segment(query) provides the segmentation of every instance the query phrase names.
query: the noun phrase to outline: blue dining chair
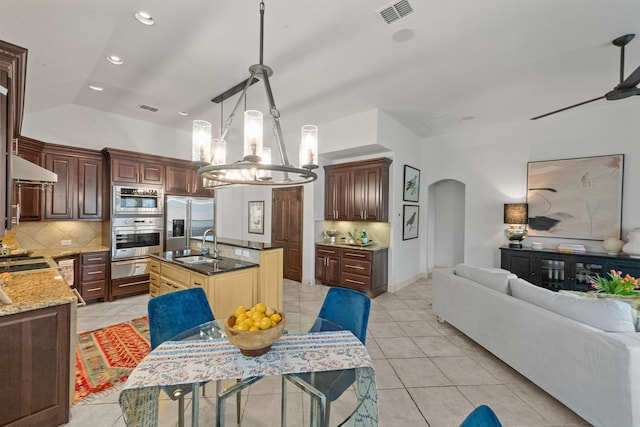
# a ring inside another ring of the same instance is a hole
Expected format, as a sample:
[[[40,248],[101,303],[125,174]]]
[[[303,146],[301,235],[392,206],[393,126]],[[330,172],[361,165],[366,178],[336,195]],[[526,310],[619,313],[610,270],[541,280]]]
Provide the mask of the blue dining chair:
[[[459,427],[502,427],[502,425],[498,419],[496,415],[491,408],[485,405],[480,405],[473,410],[465,419]]]
[[[351,332],[365,345],[366,339],[366,333],[369,317],[371,300],[366,294],[345,288],[331,287],[326,295],[318,315],[319,319],[327,320]],[[329,425],[331,403],[339,398],[355,381],[355,369],[347,370],[292,374],[283,376],[283,399],[285,395],[286,380],[289,380],[305,391],[315,395],[305,385],[309,385],[321,392],[327,400],[322,411],[324,415],[324,422],[325,426]],[[319,332],[323,330],[323,322],[317,321],[309,332]]]
[[[204,323],[215,320],[204,290],[200,288],[193,288],[160,295],[149,300],[148,305],[148,314],[151,349],[155,348],[162,343],[183,332]],[[184,395],[192,391],[192,385],[187,384],[178,386],[162,387],[172,400],[178,400],[179,410],[179,426],[184,427]]]

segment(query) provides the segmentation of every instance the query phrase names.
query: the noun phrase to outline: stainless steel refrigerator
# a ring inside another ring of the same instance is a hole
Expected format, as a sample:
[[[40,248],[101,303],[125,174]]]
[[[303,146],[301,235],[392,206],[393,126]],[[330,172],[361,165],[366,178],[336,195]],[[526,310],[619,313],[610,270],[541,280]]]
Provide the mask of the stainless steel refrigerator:
[[[206,229],[210,228],[214,229],[214,199],[202,197],[167,196],[165,206],[165,235],[164,250],[167,251],[179,250],[189,248],[191,237],[201,237]]]

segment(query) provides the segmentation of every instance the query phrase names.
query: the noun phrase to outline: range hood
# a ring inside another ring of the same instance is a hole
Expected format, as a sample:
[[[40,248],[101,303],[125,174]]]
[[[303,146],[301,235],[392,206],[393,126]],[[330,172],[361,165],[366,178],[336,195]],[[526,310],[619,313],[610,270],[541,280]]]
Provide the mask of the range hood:
[[[14,184],[44,185],[57,183],[58,179],[57,174],[24,159],[19,157],[14,154],[13,157],[13,165],[12,172]]]

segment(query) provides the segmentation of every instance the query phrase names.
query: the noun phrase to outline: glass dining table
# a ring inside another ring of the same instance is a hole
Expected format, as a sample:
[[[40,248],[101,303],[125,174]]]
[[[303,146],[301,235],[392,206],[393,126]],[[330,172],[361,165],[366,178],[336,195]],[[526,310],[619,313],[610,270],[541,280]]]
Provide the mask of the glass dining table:
[[[354,370],[356,399],[350,414],[333,425],[366,427],[378,425],[377,392],[372,362],[364,345],[349,331],[344,330],[338,325],[323,319],[293,313],[287,314],[284,333],[266,354],[256,357],[245,356],[225,338],[223,319],[203,324],[184,332],[157,347],[133,370],[120,395],[120,402],[125,422],[130,427],[154,426],[158,423],[158,401],[161,387],[189,384],[193,388],[192,405],[192,426],[199,426],[199,389],[201,384],[216,381],[216,426],[225,426],[225,399],[239,392],[264,377],[282,375],[281,426],[286,425],[286,375],[298,373],[312,373],[325,371]],[[311,395],[310,426],[324,426],[324,394],[292,375],[293,383]],[[232,385],[223,389],[219,386],[225,380],[236,380]]]

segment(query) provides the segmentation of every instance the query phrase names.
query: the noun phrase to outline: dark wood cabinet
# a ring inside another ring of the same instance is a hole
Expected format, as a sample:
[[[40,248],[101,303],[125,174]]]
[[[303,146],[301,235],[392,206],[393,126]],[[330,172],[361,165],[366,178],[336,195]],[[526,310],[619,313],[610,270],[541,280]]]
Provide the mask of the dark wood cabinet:
[[[45,144],[44,150],[45,168],[54,172],[58,175],[58,183],[44,190],[44,220],[103,220],[103,160],[101,155],[98,151],[80,149],[52,144]]]
[[[389,202],[389,167],[392,160],[385,158],[325,166],[325,219],[330,220],[365,221],[372,221],[387,222],[389,218],[388,214]]]
[[[0,365],[2,369],[2,381],[0,381],[0,399],[2,406],[0,413],[0,425],[23,426],[59,426],[67,423],[69,419],[70,397],[70,342],[71,308],[69,303],[0,317],[0,341],[3,347],[0,353]]]
[[[626,255],[612,256],[602,253],[573,254],[556,252],[551,250],[534,250],[526,248],[519,249],[503,247],[501,251],[501,268],[511,271],[519,277],[539,286],[552,290],[568,290],[587,291],[591,289],[590,280],[598,275],[602,276],[607,274],[610,270],[618,270],[636,277],[640,276],[640,259],[631,258]]]
[[[105,301],[107,294],[107,285],[109,276],[108,272],[109,260],[108,252],[89,252],[80,255],[80,272],[79,291],[85,301],[91,301],[96,300]]]
[[[213,190],[209,189],[203,187],[203,182],[202,177],[197,174],[197,168],[189,163],[188,165],[168,165],[166,168],[165,191],[167,194],[180,195],[198,195],[210,197],[213,195]]]
[[[14,189],[14,196],[13,203],[19,207],[19,221],[42,221],[43,208],[42,191],[40,187],[25,185],[17,185],[13,187]],[[19,137],[15,153],[16,155],[29,161],[39,166],[43,166],[43,151],[44,143],[39,141]]]
[[[315,264],[316,278],[323,283],[333,285],[339,285],[340,281],[340,249],[330,246],[316,245],[316,259]]]
[[[388,249],[369,250],[354,248],[338,247],[331,245],[316,245],[316,279],[325,285],[345,287],[367,293],[370,297],[374,297],[387,291],[388,285]]]
[[[111,182],[148,184],[157,185],[164,185],[165,171],[165,167],[159,164],[149,163],[132,159],[124,158],[113,158],[111,162]]]

